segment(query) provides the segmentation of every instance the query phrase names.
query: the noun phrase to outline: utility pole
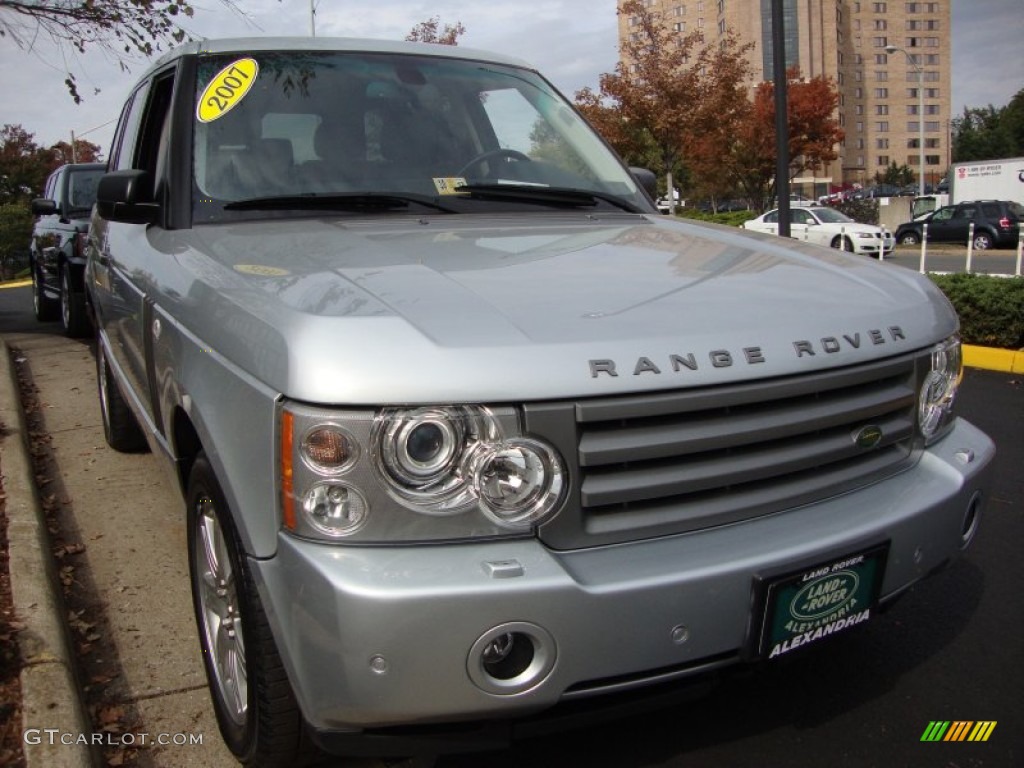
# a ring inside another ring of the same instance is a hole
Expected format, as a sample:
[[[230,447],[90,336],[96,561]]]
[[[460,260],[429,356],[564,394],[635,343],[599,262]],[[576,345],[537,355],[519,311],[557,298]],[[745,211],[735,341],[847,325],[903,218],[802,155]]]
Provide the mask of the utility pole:
[[[775,177],[778,206],[778,236],[789,237],[791,233],[790,212],[789,160],[788,145],[788,97],[784,25],[783,0],[772,0],[772,28],[776,147],[777,160]]]

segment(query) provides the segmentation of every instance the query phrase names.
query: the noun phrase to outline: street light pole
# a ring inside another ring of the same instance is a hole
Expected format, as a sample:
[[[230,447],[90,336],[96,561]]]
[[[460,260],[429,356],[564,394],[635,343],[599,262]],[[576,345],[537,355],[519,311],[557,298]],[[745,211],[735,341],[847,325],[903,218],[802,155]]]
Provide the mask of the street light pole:
[[[906,49],[891,45],[887,45],[884,50],[890,55],[900,51],[904,54],[908,62],[914,69],[917,75],[918,91],[918,110],[919,136],[918,140],[919,158],[919,196],[923,196],[925,192],[925,144],[923,70]]]

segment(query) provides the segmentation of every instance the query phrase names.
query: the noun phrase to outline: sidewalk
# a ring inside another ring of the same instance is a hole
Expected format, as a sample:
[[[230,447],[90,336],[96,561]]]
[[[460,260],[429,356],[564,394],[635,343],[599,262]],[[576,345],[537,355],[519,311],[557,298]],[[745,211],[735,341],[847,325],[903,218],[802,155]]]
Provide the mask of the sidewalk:
[[[17,635],[25,668],[21,671],[22,722],[36,724],[61,734],[91,734],[93,729],[84,709],[76,676],[76,668],[66,627],[62,598],[43,511],[38,496],[28,446],[29,438],[21,405],[17,377],[6,342],[0,337],[0,422],[6,427],[0,443],[3,448],[1,466],[9,526],[10,579],[15,615],[25,628]],[[38,744],[26,743],[37,739],[24,739],[23,748],[28,768],[87,768],[94,765],[92,752],[88,745],[51,743],[46,733],[39,733]]]

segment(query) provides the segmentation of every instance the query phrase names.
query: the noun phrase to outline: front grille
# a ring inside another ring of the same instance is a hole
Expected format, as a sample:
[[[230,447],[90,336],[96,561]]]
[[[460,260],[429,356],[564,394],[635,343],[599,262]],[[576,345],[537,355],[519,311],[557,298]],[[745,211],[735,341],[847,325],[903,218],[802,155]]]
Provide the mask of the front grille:
[[[914,459],[918,366],[913,355],[867,365],[740,385],[588,400],[571,403],[576,434],[573,496],[560,515],[541,529],[541,536],[552,548],[567,549],[621,542],[724,525],[810,503],[881,479],[907,468]],[[880,428],[881,441],[867,446],[856,438],[868,426]]]

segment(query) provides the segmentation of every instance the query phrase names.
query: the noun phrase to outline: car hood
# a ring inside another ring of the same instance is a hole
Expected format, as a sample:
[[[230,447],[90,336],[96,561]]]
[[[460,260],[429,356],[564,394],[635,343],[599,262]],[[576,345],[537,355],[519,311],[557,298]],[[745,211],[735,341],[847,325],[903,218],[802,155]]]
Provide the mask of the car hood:
[[[154,262],[151,285],[158,303],[178,304],[172,311],[195,338],[282,394],[311,402],[359,404],[390,402],[510,401],[585,396],[715,384],[803,372],[901,354],[934,343],[956,330],[956,315],[930,282],[906,270],[842,253],[723,227],[667,221],[656,216],[559,214],[536,216],[387,216],[371,219],[249,221],[174,231],[149,230],[151,244],[170,258]]]

